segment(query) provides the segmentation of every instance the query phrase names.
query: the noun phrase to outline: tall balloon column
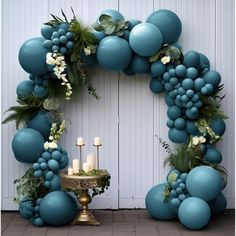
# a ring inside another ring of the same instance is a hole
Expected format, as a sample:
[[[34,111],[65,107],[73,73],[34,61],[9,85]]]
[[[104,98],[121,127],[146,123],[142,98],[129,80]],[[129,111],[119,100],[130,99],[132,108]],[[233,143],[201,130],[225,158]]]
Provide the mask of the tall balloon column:
[[[42,37],[31,38],[23,44],[19,53],[19,62],[23,69],[30,74],[29,79],[22,82],[17,86],[17,94],[21,101],[38,103],[37,100],[50,103],[46,106],[37,106],[41,109],[34,112],[27,123],[27,127],[19,130],[13,138],[12,146],[15,157],[19,162],[33,163],[34,175],[43,178],[48,193],[32,202],[29,198],[22,199],[20,206],[21,215],[32,220],[33,224],[39,226],[44,224],[59,225],[68,223],[72,220],[77,209],[73,200],[64,192],[60,190],[59,170],[67,166],[68,162],[67,153],[58,145],[50,147],[51,127],[54,120],[51,110],[45,108],[56,105],[50,99],[52,95],[51,88],[59,84],[66,87],[66,99],[71,96],[75,78],[83,80],[87,74],[80,69],[85,65],[89,69],[97,63],[103,68],[112,71],[123,72],[129,76],[137,74],[151,74],[150,89],[155,94],[164,93],[167,106],[167,119],[168,135],[170,141],[179,144],[176,150],[170,150],[168,159],[171,169],[164,182],[155,186],[146,195],[146,207],[153,218],[160,220],[167,220],[177,217],[184,226],[191,229],[201,229],[207,225],[212,214],[224,212],[227,203],[222,191],[226,184],[227,175],[225,170],[220,164],[222,156],[216,145],[225,131],[225,115],[220,109],[220,92],[223,88],[220,74],[216,71],[210,69],[209,59],[203,54],[193,50],[183,53],[178,41],[182,31],[182,25],[180,19],[174,12],[164,9],[155,11],[143,22],[137,19],[126,21],[121,13],[115,10],[107,9],[102,12],[93,25],[93,29],[90,33],[86,32],[87,40],[80,44],[83,37],[78,36],[83,33],[75,18],[69,22],[65,16],[65,21],[53,15],[53,20],[41,29]],[[63,211],[65,217],[57,213]],[[49,146],[45,150],[45,141]],[[53,93],[60,93],[57,89]],[[54,202],[61,202],[57,206]]]

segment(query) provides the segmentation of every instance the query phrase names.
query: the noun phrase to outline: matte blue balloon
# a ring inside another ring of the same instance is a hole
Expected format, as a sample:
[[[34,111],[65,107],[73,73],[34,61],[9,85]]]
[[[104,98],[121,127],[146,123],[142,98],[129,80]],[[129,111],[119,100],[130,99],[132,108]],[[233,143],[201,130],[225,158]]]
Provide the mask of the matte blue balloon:
[[[40,209],[39,210],[41,218],[48,224],[57,226],[62,225],[68,224],[73,220],[76,215],[78,211],[76,200],[70,196],[70,195],[65,192],[61,191],[54,191],[49,193],[43,198],[43,199],[40,205]]]
[[[50,182],[50,184],[51,184],[49,188],[51,192],[52,191],[60,190],[61,186],[60,181],[60,177],[58,175],[54,175]]]
[[[208,83],[209,83],[213,85],[215,89],[216,88],[219,86],[219,85],[221,81],[221,75],[216,71],[208,71],[208,72],[204,74],[203,78],[207,84]]]
[[[186,109],[186,112],[185,113],[188,119],[189,118],[191,120],[196,120],[197,119],[199,115],[199,111],[194,109],[194,111],[190,109],[192,109],[193,108],[189,109]]]
[[[210,124],[209,124],[211,129],[212,129],[214,133],[220,136],[222,136],[224,134],[226,127],[224,120],[220,118],[213,118],[210,120]]]
[[[186,125],[186,121],[182,118],[177,118],[174,123],[175,127],[176,128],[180,130],[185,129]]]
[[[128,41],[129,41],[129,39],[130,31],[128,30],[124,30],[123,38]]]
[[[205,82],[206,81],[202,78],[198,78],[194,80],[194,90],[196,91],[200,91],[203,86],[204,88]]]
[[[19,212],[21,216],[22,217],[28,219],[29,219],[33,216],[34,212],[34,209],[33,204],[31,200],[27,198],[23,199],[22,199],[19,205]]]
[[[42,170],[38,170],[34,172],[34,176],[37,177],[41,177],[43,173],[42,174]]]
[[[58,171],[60,168],[58,161],[51,159],[48,161],[48,167],[53,171]]]
[[[173,212],[174,212],[178,213],[178,209],[181,203],[181,201],[177,198],[179,197],[173,197],[175,198],[170,198],[168,202],[169,205]]]
[[[38,217],[35,219],[34,218],[33,224],[38,227],[45,225],[44,224],[44,220],[43,222],[42,218]]]
[[[207,166],[198,166],[191,170],[188,175],[186,182],[186,186],[188,191],[192,196],[201,198],[205,200],[205,201],[209,201],[215,199],[218,194],[220,193],[222,184],[222,179],[218,171],[217,171],[211,167]]]
[[[211,163],[214,163],[219,164],[222,160],[222,156],[220,152],[220,151],[213,147],[209,148],[208,148],[206,153],[204,157],[205,160]]]
[[[196,125],[194,121],[187,121],[186,124],[186,131],[191,135],[196,136],[200,135],[200,133],[197,126]]]
[[[129,38],[129,42],[131,47],[135,52],[136,53],[141,56],[150,56],[154,54],[161,48],[162,42],[162,36],[160,30],[153,25],[154,24],[146,23],[141,23],[137,25],[131,30]]]
[[[130,47],[128,42],[124,39],[116,36],[108,36],[101,40],[100,42],[97,49],[97,54],[96,52],[98,63],[104,68],[110,70],[116,71],[120,71],[126,68],[130,63],[132,59],[132,51]]]
[[[52,180],[53,176],[54,178],[54,173],[52,171],[48,171],[45,176],[45,179],[49,181]]]
[[[37,130],[29,128],[23,128],[25,129],[20,129],[15,135],[12,141],[12,148],[13,152],[16,157],[20,158],[21,162],[30,163],[35,163],[40,156],[44,149],[44,139],[43,137]]]
[[[124,20],[124,18],[122,14],[118,11],[113,9],[107,9],[103,11],[102,11],[100,15],[100,17],[103,13],[104,14],[111,16],[113,21],[122,20]]]
[[[68,166],[69,160],[67,155],[65,154],[63,154],[62,157],[63,161],[61,162],[60,163],[60,168],[62,169]]]
[[[178,77],[184,77],[186,74],[186,67],[184,65],[180,64],[181,65],[177,65],[175,69],[175,72]]]
[[[197,52],[193,50],[191,50],[187,52],[184,56],[184,65],[187,67],[198,67],[198,66],[200,63],[200,54]]]
[[[163,40],[163,44],[173,44],[177,42],[181,34],[182,29],[182,25],[180,20],[178,16],[173,12],[169,10],[163,9],[153,12],[151,15],[149,15],[146,21],[147,22],[155,25],[160,31],[162,35]]]
[[[159,77],[163,75],[166,71],[166,67],[162,62],[158,60],[159,61],[154,61],[156,62],[152,63],[151,68],[151,72],[153,76]]]
[[[36,97],[41,97],[42,98],[46,96],[48,92],[47,88],[43,87],[45,86],[40,86],[36,85],[34,88],[34,93]]]
[[[186,77],[193,79],[195,79],[198,75],[198,70],[197,69],[193,67],[189,67],[186,72]]]
[[[162,194],[166,185],[165,183],[154,186],[147,194],[145,200],[146,207],[148,211],[151,216],[152,217],[159,220],[169,220],[175,218],[177,214],[171,210],[168,203],[166,202],[164,202],[164,198]]]
[[[35,129],[41,133],[45,140],[48,140],[48,138],[50,134],[51,124],[52,124],[51,119],[50,113],[48,112],[43,111],[39,111],[32,119],[30,119],[27,125],[28,129],[29,128]]]
[[[223,193],[221,192],[220,192],[215,199],[209,202],[208,203],[211,209],[211,212],[214,214],[219,214],[224,212],[226,208],[227,204],[227,201]]]
[[[182,86],[185,90],[192,89],[194,85],[194,83],[192,79],[188,78],[184,79],[182,82]]]
[[[152,78],[149,85],[150,89],[153,93],[157,93],[158,94],[164,91],[164,88],[160,80],[159,79],[154,77],[155,78]]]
[[[42,157],[46,160],[50,160],[51,158],[51,154],[48,152],[46,151],[42,153]]]
[[[56,150],[54,151],[53,151],[51,155],[52,159],[54,159],[58,161],[60,161],[60,160],[62,157],[62,155],[60,151]]]
[[[141,23],[141,21],[139,20],[129,20],[128,22],[129,26],[128,24],[128,30],[130,31],[137,25]]]
[[[34,87],[33,85],[33,81],[29,80],[25,80],[21,82],[20,82],[17,87],[16,90],[17,95],[21,98],[24,99],[28,98],[28,97],[33,95],[33,91]]]
[[[165,96],[165,101],[168,106],[176,105],[175,104],[175,100],[168,95]]]
[[[207,68],[209,71],[210,65],[210,61],[209,60],[204,54],[200,53],[199,52],[200,58],[200,66],[203,68]]]
[[[41,34],[44,38],[48,39],[52,39],[51,38],[53,32],[53,28],[52,27],[48,25],[44,25],[41,29]]]
[[[98,31],[94,30],[92,33],[95,37],[98,42],[102,40],[102,39],[106,37],[105,33],[102,31]]]
[[[136,73],[142,74],[146,73],[150,73],[150,63],[148,58],[147,57],[143,57],[138,55],[135,55],[133,58],[132,62],[131,63],[131,69]]]
[[[167,114],[170,119],[174,120],[182,116],[182,112],[180,108],[176,106],[172,105],[174,106],[170,106],[167,111]]]
[[[186,199],[185,199],[181,204],[178,211],[178,216],[181,223],[186,227],[190,229],[198,230],[206,226],[210,220],[211,214],[210,208],[207,203],[203,200],[199,198],[195,197],[191,197]]]
[[[184,143],[186,142],[188,138],[188,134],[187,134],[186,130],[179,130],[175,128],[173,128],[169,130],[168,135],[169,138],[172,142],[177,143]]]
[[[43,42],[44,42],[44,38],[40,37],[35,37],[37,38],[32,38],[26,41],[20,48],[18,58],[21,66],[27,73],[35,75],[42,75],[47,73],[48,71],[46,61],[46,55],[49,51],[44,47]]]
[[[214,88],[212,84],[209,83],[205,84],[204,88],[205,86],[208,92],[208,94],[211,94],[213,92]]]

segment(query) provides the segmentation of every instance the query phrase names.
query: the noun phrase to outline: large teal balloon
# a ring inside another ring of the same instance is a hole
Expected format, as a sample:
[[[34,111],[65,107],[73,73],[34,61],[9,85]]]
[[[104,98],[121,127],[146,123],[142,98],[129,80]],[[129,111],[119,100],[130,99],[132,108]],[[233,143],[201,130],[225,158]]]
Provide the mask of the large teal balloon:
[[[37,162],[37,160],[40,156],[42,153],[44,149],[44,139],[43,137],[37,130],[29,128],[23,128],[25,129],[20,129],[15,135],[12,141],[12,149],[15,156],[18,161],[28,163],[32,163]]]
[[[42,75],[47,73],[48,71],[46,61],[46,55],[48,51],[44,46],[43,43],[45,39],[41,37],[36,37],[28,40],[21,46],[18,57],[21,66],[24,70],[30,74],[37,75]]]
[[[181,34],[182,29],[182,25],[180,20],[178,16],[173,12],[169,10],[163,9],[161,9],[154,12],[150,15],[148,17],[146,21],[146,22],[154,24],[160,31],[162,35],[163,43],[164,44],[173,44],[177,42]]]
[[[207,203],[203,200],[199,198],[195,197],[191,197],[186,199],[181,203],[181,204],[178,211],[178,216],[181,223],[187,228],[197,230],[202,228],[206,226],[210,220],[211,214],[210,208]]]
[[[152,217],[159,220],[169,220],[175,218],[177,214],[171,210],[168,203],[166,202],[164,202],[164,198],[162,194],[165,188],[166,184],[164,183],[163,183],[153,187],[147,194],[145,200],[146,207],[148,211],[151,216]]]
[[[179,130],[175,128],[173,128],[168,131],[168,136],[171,141],[175,143],[185,143],[188,139],[188,135],[186,131],[187,130]]]
[[[75,199],[70,196],[70,195],[63,191],[54,191],[49,193],[45,196],[41,202],[39,210],[41,218],[47,223],[50,225],[54,225],[56,226],[68,224],[73,220],[76,215],[78,211],[78,207]]]
[[[52,122],[51,121],[50,113],[45,111],[40,111],[27,123],[28,128],[32,128],[35,129],[41,133],[45,140],[48,140],[50,132]]]
[[[124,39],[116,36],[108,36],[103,39],[100,42],[97,49],[97,59],[99,64],[104,68],[110,70],[116,71],[120,71],[124,69],[128,66],[131,61],[132,57],[132,51],[130,47],[128,42]]]
[[[200,57],[199,53],[193,50],[191,50],[187,52],[184,56],[184,65],[187,67],[198,67],[198,66],[200,63]]]
[[[135,55],[132,60],[131,64],[131,68],[133,72],[138,74],[139,72],[139,74],[150,73],[150,63],[148,58],[147,57],[143,57],[138,55]]]
[[[111,16],[113,21],[120,20],[124,20],[124,18],[122,14],[118,11],[113,9],[107,9],[103,11],[102,11],[100,15],[105,14]]]
[[[211,147],[209,148],[208,148],[206,153],[204,157],[205,160],[211,163],[215,163],[218,164],[222,161],[222,156],[219,150],[218,151],[215,147]]]
[[[222,136],[224,134],[226,127],[224,120],[220,118],[212,118],[210,121],[210,125],[211,129],[215,132],[215,134]]]
[[[223,213],[226,208],[227,204],[227,201],[223,193],[221,192],[220,192],[215,199],[209,202],[208,203],[211,209],[211,211],[212,213],[217,214]]]
[[[131,47],[138,55],[143,56],[150,56],[156,53],[160,48],[162,44],[162,36],[160,31],[153,25],[149,23],[141,23],[137,25],[131,30],[129,37],[129,42]]]
[[[202,198],[203,200],[208,201],[215,199],[220,192],[221,190],[222,183],[222,179],[218,171],[217,171],[211,167],[207,166],[198,166],[191,170],[189,173],[186,181],[186,185],[187,189],[191,196],[196,197]]]
[[[17,87],[16,90],[17,95],[22,99],[24,99],[28,98],[28,97],[33,95],[33,90],[34,88],[33,81],[29,80],[25,80],[21,82],[20,82]]]

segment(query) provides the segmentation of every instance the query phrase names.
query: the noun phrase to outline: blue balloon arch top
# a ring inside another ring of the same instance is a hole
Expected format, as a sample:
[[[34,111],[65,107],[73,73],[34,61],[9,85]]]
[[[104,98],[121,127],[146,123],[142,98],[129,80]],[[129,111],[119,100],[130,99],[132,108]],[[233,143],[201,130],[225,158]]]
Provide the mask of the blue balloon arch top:
[[[225,131],[225,121],[226,117],[220,108],[220,102],[222,98],[219,93],[223,88],[221,81],[221,75],[216,71],[210,69],[209,59],[202,53],[192,50],[183,54],[182,47],[178,42],[182,29],[181,21],[175,13],[166,9],[161,9],[154,12],[143,22],[137,19],[126,21],[121,13],[112,9],[104,10],[97,18],[92,30],[82,26],[78,21],[72,8],[73,18],[69,21],[62,10],[63,19],[51,14],[52,19],[41,28],[41,36],[32,38],[23,43],[19,51],[19,61],[21,66],[29,75],[29,79],[19,83],[16,90],[20,106],[9,108],[13,113],[2,123],[15,119],[18,126],[21,121],[25,121],[27,127],[19,130],[15,135],[12,142],[12,148],[16,159],[21,162],[33,163],[33,175],[43,180],[44,193],[25,196],[20,201],[20,212],[23,217],[31,218],[33,225],[40,226],[44,224],[60,225],[69,223],[68,219],[73,219],[75,212],[71,210],[71,216],[66,208],[71,209],[75,207],[73,200],[61,191],[59,171],[68,165],[68,153],[57,144],[65,126],[59,115],[59,97],[64,96],[66,100],[70,100],[75,89],[80,89],[82,83],[91,95],[98,99],[96,91],[90,81],[88,70],[97,64],[107,70],[122,72],[129,76],[137,74],[148,74],[150,78],[150,90],[157,95],[164,92],[168,119],[166,124],[169,129],[168,134],[169,140],[180,145],[175,150],[171,150],[169,145],[159,137],[160,142],[169,154],[167,161],[172,168],[166,178],[166,182],[151,189],[146,198],[146,205],[152,217],[162,220],[167,220],[178,216],[182,224],[191,229],[201,229],[209,222],[211,212],[222,212],[226,206],[226,200],[221,191],[226,185],[227,175],[225,168],[219,165],[222,159],[222,155],[215,145],[221,138]],[[56,223],[53,217],[58,214],[58,207],[65,210],[66,218],[60,218]],[[52,199],[57,199],[61,206],[55,206]],[[33,153],[30,151],[29,146],[34,147]],[[205,189],[212,189],[206,193]]]

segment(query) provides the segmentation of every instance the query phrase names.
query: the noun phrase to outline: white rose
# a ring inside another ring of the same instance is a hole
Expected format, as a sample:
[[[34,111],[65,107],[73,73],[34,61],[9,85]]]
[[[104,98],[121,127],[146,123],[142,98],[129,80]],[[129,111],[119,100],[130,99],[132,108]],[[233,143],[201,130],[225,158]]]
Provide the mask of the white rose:
[[[170,57],[168,56],[164,56],[161,60],[162,63],[165,64],[169,63],[170,61]]]
[[[193,140],[193,145],[196,145],[194,146],[198,145],[199,141],[199,139],[196,135],[194,138],[193,136],[192,142]]]
[[[51,149],[55,149],[59,146],[54,142],[51,142],[49,145]]]
[[[49,147],[49,142],[45,142],[44,145],[44,149],[48,149]]]
[[[206,142],[206,138],[202,136],[200,136],[199,139],[200,143],[205,143]]]

